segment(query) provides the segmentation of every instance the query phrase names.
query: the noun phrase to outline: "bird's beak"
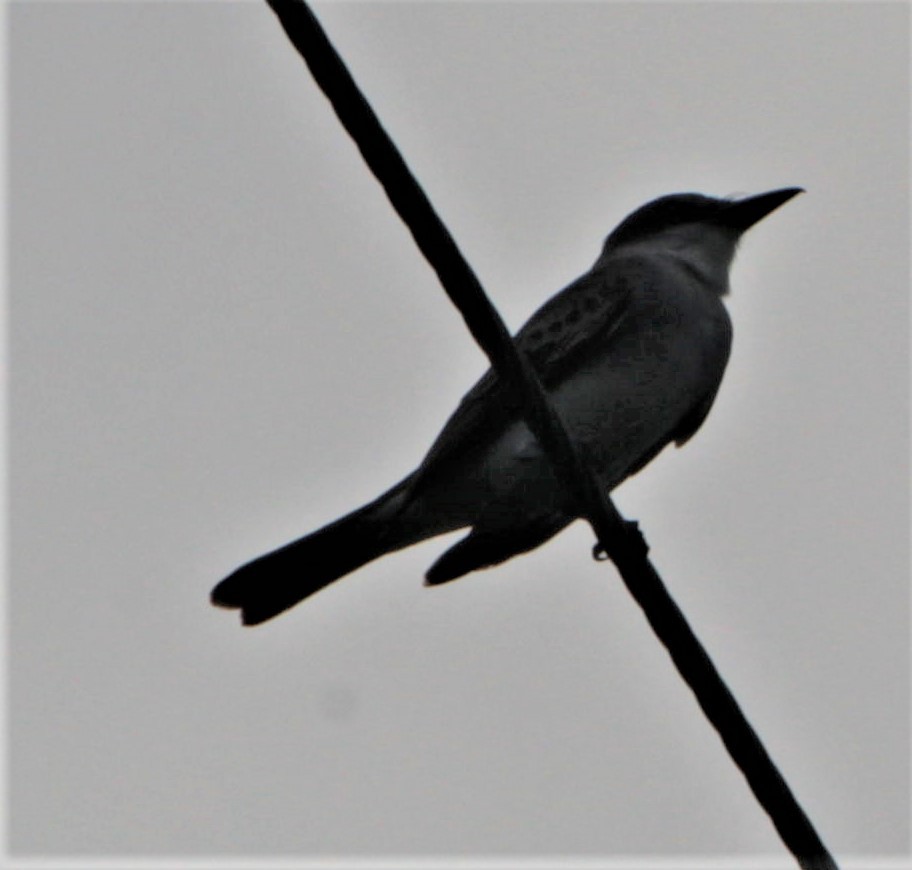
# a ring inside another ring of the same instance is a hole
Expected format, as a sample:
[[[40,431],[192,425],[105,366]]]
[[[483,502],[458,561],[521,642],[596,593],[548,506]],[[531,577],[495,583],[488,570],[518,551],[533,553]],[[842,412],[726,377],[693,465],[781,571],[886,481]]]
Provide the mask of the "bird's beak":
[[[764,193],[733,202],[723,210],[721,217],[724,224],[743,232],[783,204],[798,194],[804,192],[804,188],[796,187],[790,187]]]

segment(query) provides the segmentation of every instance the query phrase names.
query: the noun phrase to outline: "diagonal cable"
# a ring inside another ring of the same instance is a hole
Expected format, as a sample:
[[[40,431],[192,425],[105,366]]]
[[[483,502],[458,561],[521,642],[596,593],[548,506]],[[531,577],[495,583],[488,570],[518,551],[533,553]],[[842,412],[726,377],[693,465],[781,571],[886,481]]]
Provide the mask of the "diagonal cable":
[[[837,870],[835,863],[737,703],[647,557],[647,547],[634,522],[625,521],[582,462],[562,422],[549,403],[538,378],[525,356],[518,352],[503,321],[493,307],[472,270],[304,0],[267,0],[286,32],[399,215],[497,373],[519,395],[524,418],[574,496],[582,514],[591,523],[601,548],[611,557],[627,587],[666,649],[784,842],[804,870]]]

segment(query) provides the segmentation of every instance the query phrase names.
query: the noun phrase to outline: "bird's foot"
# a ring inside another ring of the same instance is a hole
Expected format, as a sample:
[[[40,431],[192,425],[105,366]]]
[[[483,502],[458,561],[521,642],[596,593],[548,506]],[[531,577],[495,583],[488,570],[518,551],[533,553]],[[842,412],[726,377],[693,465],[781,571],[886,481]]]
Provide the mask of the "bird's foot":
[[[628,546],[643,559],[649,552],[649,547],[639,528],[639,523],[635,520],[623,520],[626,537],[626,545]],[[593,546],[592,554],[594,561],[604,561],[609,558],[609,554],[600,541]]]

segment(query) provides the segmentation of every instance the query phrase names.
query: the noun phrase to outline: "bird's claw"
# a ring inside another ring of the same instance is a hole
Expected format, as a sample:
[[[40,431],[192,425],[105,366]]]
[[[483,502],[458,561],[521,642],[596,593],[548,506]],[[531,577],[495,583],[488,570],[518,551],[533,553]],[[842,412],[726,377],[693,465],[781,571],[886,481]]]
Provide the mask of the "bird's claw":
[[[632,549],[637,551],[641,557],[645,557],[648,553],[649,547],[639,529],[638,521],[632,520],[625,520],[624,523],[628,546]],[[592,550],[592,556],[595,561],[604,561],[610,558],[607,550],[600,542],[596,542]]]

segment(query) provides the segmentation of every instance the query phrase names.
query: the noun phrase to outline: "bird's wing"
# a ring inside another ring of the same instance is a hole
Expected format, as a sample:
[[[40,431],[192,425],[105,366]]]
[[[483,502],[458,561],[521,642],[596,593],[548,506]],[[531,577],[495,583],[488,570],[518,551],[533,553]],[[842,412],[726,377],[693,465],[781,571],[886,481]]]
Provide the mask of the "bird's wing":
[[[629,259],[600,264],[562,290],[537,310],[515,336],[517,347],[526,354],[546,388],[552,387],[577,365],[590,349],[605,346],[624,318],[631,289],[642,284],[649,279],[645,262]],[[519,416],[519,402],[503,385],[494,371],[490,369],[465,396],[430,449],[415,477],[417,483],[475,444],[482,446]]]
[[[630,288],[637,282],[643,282],[642,268],[636,263],[623,261],[610,263],[593,270],[578,279],[539,308],[517,334],[515,340],[520,350],[526,354],[546,387],[551,387],[579,362],[580,357],[594,345],[604,347],[621,321],[626,310]]]

